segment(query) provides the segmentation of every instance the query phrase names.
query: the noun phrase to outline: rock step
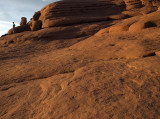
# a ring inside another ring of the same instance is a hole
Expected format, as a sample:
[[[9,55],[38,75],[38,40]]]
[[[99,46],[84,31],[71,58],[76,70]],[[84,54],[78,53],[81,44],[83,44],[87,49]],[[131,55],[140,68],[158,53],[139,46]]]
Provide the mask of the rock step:
[[[140,8],[143,6],[141,1],[139,0],[124,0],[125,3],[127,7],[127,9]]]

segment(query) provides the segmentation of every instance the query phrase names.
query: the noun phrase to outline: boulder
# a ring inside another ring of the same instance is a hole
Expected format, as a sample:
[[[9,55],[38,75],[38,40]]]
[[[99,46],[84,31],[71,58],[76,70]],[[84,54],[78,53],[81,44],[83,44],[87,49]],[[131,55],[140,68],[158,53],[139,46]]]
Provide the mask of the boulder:
[[[14,33],[20,33],[26,31],[30,31],[31,30],[29,25],[23,25],[21,26],[15,27],[15,29]],[[13,28],[9,30],[8,32],[9,36],[11,34],[13,34]]]
[[[28,24],[27,23],[27,18],[26,17],[22,17],[21,19],[20,26]]]
[[[40,20],[36,21],[32,20],[32,22],[31,26],[30,26],[32,31],[35,31],[41,29],[42,23]]]
[[[41,9],[41,15],[39,19],[40,20],[42,21],[42,28],[48,27],[61,26],[66,25],[70,25],[84,23],[99,21],[107,20],[106,18],[111,15],[121,13],[125,8],[125,6],[123,5],[117,5],[110,1],[89,1],[91,2],[84,1],[80,2],[68,1],[67,2],[63,1],[59,1],[59,2],[52,3],[48,5]]]
[[[144,7],[141,9],[141,13],[144,14],[148,14],[157,10],[159,8],[157,6],[153,5],[153,0],[141,0]],[[155,3],[156,3],[156,2],[155,1]]]
[[[41,15],[40,11],[36,12],[35,12],[32,19],[36,21],[39,20],[40,15]]]

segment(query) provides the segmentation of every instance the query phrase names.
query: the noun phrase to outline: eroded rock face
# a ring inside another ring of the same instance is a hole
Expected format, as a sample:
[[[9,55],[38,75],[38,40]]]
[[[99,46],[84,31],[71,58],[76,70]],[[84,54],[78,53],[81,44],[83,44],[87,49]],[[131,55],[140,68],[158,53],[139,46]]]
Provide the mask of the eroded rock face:
[[[41,14],[41,12],[39,11],[37,12],[35,12],[32,18],[28,24],[30,27],[32,31],[40,30],[42,26],[42,22],[43,21],[39,20],[39,18]]]
[[[117,32],[117,33],[126,31],[133,32],[140,32],[145,29],[151,28],[155,28],[160,27],[160,12],[158,11],[151,13],[146,15],[133,17],[128,19],[126,19],[117,24],[110,27],[109,30],[110,33]]]
[[[21,19],[20,26],[28,24],[27,23],[27,18],[26,17],[22,17]]]
[[[40,13],[36,13],[28,24],[16,28],[17,32],[23,32],[18,34],[10,35],[0,38],[0,119],[160,119],[160,105],[159,101],[160,93],[160,37],[160,13],[159,11],[148,14],[141,14],[125,19],[127,14],[115,14],[120,11],[106,11],[111,8],[106,8],[102,2],[94,4],[93,2],[86,2],[86,6],[82,2],[78,3],[73,2],[74,6],[65,6],[65,4],[57,5],[57,3],[49,5],[43,11],[41,18],[45,24],[50,27],[55,23],[59,25],[69,24],[67,26],[39,29],[39,23],[41,22],[39,18]],[[144,6],[142,2],[142,8],[129,9],[126,11],[141,11]],[[106,21],[109,12],[116,12],[109,16],[110,21]],[[39,31],[33,31],[24,32],[26,28]],[[81,9],[85,10],[81,14]],[[98,8],[92,6],[96,6],[99,4]],[[92,22],[97,20],[101,22]]]
[[[140,8],[144,6],[157,6],[158,7],[160,3],[160,1],[158,0],[124,0],[125,3],[127,7],[127,9]]]
[[[159,100],[160,95],[159,90],[160,84],[159,79],[160,69],[159,64],[160,58],[157,54],[160,48],[160,41],[159,39],[160,33],[158,28],[151,31],[145,31],[137,34],[135,33],[131,34],[126,32],[118,34],[106,34],[98,36],[93,36],[80,42],[72,42],[77,40],[75,39],[71,40],[71,38],[63,39],[79,32],[74,28],[83,29],[84,26],[87,32],[89,27],[85,24],[82,28],[75,26],[67,26],[64,30],[59,33],[60,40],[55,39],[52,42],[46,43],[44,41],[58,37],[58,31],[52,32],[53,30],[62,28],[63,27],[48,28],[37,31],[7,36],[8,39],[19,40],[25,38],[31,40],[35,42],[14,44],[9,47],[0,48],[0,60],[1,58],[0,67],[0,79],[4,79],[0,83],[0,118],[9,119],[41,119],[42,116],[45,119],[62,119],[60,118],[69,119],[111,119],[109,118],[118,119],[160,119],[159,108],[160,105]],[[151,56],[154,51],[157,56]],[[93,31],[97,26],[92,27]],[[38,41],[33,39],[37,37]]]
[[[40,11],[36,12],[35,12],[32,19],[36,21],[39,20],[40,15],[41,15]]]
[[[20,33],[26,31],[30,31],[31,30],[29,25],[24,25],[16,27],[15,28],[14,33]],[[8,32],[9,36],[11,34],[13,34],[13,29],[10,29]]]
[[[124,0],[124,1],[126,5],[126,9],[140,8],[142,7],[142,2],[139,0]]]
[[[160,0],[153,0],[152,2],[153,6],[155,6],[159,7],[160,5]]]
[[[131,16],[135,16],[141,14],[147,14],[157,10],[159,5],[159,0],[109,0],[80,0],[64,0],[58,2],[52,3],[48,5],[41,9],[41,11],[35,12],[32,19],[28,24],[33,31],[38,30],[42,28],[46,28],[50,27],[59,26],[71,25],[85,23],[102,21],[106,21],[112,19],[120,19],[119,15],[123,17],[120,18],[125,18],[123,14],[120,13],[124,10],[127,9],[127,10],[124,14]],[[20,25],[26,25],[28,20],[24,17],[22,17],[21,20]],[[134,9],[139,9],[138,13],[137,10],[135,13]],[[156,8],[154,7],[152,6],[156,6]],[[117,17],[119,18],[114,18]]]
[[[47,27],[60,26],[64,25],[68,25],[91,22],[98,21],[107,20],[108,16],[113,14],[117,14],[121,12],[125,7],[126,6],[119,6],[115,4],[110,1],[92,2],[73,2],[75,1],[69,2],[62,1],[54,3],[48,5],[41,9],[41,13],[40,20],[41,20],[43,25],[42,26],[43,28]]]
[[[30,26],[32,31],[35,31],[41,29],[42,23],[40,20],[34,21],[33,19],[31,26]]]

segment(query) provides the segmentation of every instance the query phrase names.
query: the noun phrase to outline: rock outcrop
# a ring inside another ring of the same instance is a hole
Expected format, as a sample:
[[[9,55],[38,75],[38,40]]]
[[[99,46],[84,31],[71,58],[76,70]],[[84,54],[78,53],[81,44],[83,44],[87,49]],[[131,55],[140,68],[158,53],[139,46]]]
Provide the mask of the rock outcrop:
[[[32,22],[30,26],[31,30],[33,31],[40,30],[42,25],[42,22],[39,20],[34,21],[36,20],[32,20]]]
[[[31,20],[28,24],[30,27],[32,31],[40,30],[42,27],[42,22],[43,21],[39,20],[40,15],[41,15],[40,11],[36,12],[35,12]]]
[[[126,8],[127,10],[137,8],[141,8],[142,6],[142,2],[139,0],[124,0],[126,5]]]
[[[22,17],[21,19],[20,26],[28,24],[27,23],[27,18],[26,17]]]
[[[144,29],[155,27],[160,27],[160,12],[154,12],[156,13],[152,13],[144,17],[140,18],[139,19],[138,21],[133,23],[129,28],[130,33],[131,32],[135,32],[140,31]]]
[[[32,18],[35,22],[36,21],[40,19],[39,18],[41,14],[41,12],[39,11],[37,12],[35,12]]]
[[[71,25],[85,23],[94,22],[105,21],[115,19],[121,19],[126,18],[130,16],[134,16],[143,14],[147,14],[152,12],[158,9],[158,7],[159,1],[147,0],[124,0],[124,3],[123,0],[115,1],[117,0],[86,0],[80,0],[82,1],[76,0],[64,0],[58,2],[52,3],[48,5],[41,9],[42,10],[34,13],[32,20],[27,24],[29,25],[31,30],[33,31],[38,30],[42,28],[46,28],[50,27],[61,26]],[[26,25],[27,21],[25,17],[23,17],[22,16],[20,25]],[[11,31],[9,31],[9,34],[11,34]],[[127,11],[123,11],[125,10],[125,7]],[[137,9],[136,11],[134,10]]]
[[[128,11],[124,13],[131,15],[132,16],[137,16],[139,14],[148,14],[157,10],[159,6],[159,1],[157,0],[158,1],[152,0],[124,0],[126,5],[126,8]]]
[[[121,12],[125,7],[122,5],[119,6],[109,1],[97,2],[73,2],[75,1],[69,2],[61,1],[59,2],[53,3],[48,5],[41,9],[41,14],[40,19],[42,22],[42,27],[44,28],[49,27],[60,26],[77,24],[84,23],[100,21],[104,21],[107,20],[109,15],[117,14]]]
[[[30,25],[27,24],[27,18],[26,17],[22,17],[21,19],[20,26],[15,27],[14,32],[14,34],[17,33],[25,32],[26,31],[30,31],[31,30]],[[8,35],[9,35],[13,34],[13,28],[12,28],[8,31]]]
[[[32,19],[28,24],[17,27],[15,31],[18,34],[4,36],[0,38],[0,118],[3,119],[160,119],[160,32],[160,11],[142,13],[142,10],[147,9],[143,2],[138,2],[139,5],[126,3],[134,9],[127,9],[121,14],[125,7],[122,0],[93,0],[72,0],[63,0],[63,2],[58,2],[46,6],[41,11],[34,14]],[[150,8],[157,8],[157,6],[150,4]],[[39,29],[42,21],[44,29]],[[123,14],[129,12],[133,15]],[[21,32],[27,30],[33,31]],[[107,9],[107,4],[110,5]],[[12,34],[12,29],[9,33]]]
[[[118,23],[114,25],[109,28],[108,28],[109,33],[117,33],[126,31],[133,32],[139,32],[145,29],[151,28],[156,27],[154,28],[160,27],[160,11],[157,11],[152,13],[142,16],[144,15],[134,17],[127,19],[124,20],[119,23]]]
[[[160,5],[160,0],[153,0],[152,3],[153,6],[159,7]]]
[[[17,33],[25,32],[26,31],[30,31],[31,30],[29,25],[23,25],[21,26],[15,27],[14,34]],[[13,28],[8,31],[8,35],[13,34]]]

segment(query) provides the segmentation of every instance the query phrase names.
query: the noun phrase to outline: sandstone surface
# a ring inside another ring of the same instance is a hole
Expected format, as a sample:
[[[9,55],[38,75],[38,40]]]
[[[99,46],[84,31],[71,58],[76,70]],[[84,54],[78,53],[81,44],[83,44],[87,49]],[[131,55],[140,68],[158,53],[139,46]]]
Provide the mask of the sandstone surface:
[[[142,2],[139,0],[124,0],[127,7],[127,9],[140,8],[142,7]]]
[[[22,17],[21,19],[20,26],[28,24],[27,23],[27,18],[26,17]]]
[[[41,12],[39,11],[37,12],[35,12],[33,16],[33,20],[35,21],[39,20],[39,18],[41,14]]]
[[[31,30],[29,25],[21,25],[23,26],[19,26],[15,27],[14,33],[20,33],[26,31],[30,31]],[[11,34],[13,34],[13,28],[9,30],[8,32],[9,36]]]
[[[32,22],[30,26],[32,31],[40,30],[42,25],[42,22],[39,20],[36,21],[32,20]]]
[[[124,5],[117,5],[113,3],[110,1],[101,1],[97,2],[85,1],[79,2],[73,1],[69,2],[65,1],[61,1],[59,2],[50,4],[41,9],[41,14],[40,19],[42,22],[42,26],[43,28],[48,27],[58,26],[76,24],[85,23],[90,22],[103,21],[107,20],[109,15],[116,14],[120,13],[123,9],[124,11]]]
[[[70,7],[65,5],[72,0],[64,0],[64,1],[48,5],[39,12],[35,13],[27,28],[37,28],[36,21],[42,21],[43,29],[26,31],[19,33],[7,35],[0,38],[0,118],[5,119],[159,119],[160,117],[160,54],[160,11],[153,11],[150,13],[142,14],[141,9],[145,7],[142,1],[142,7],[123,11],[119,11],[107,12],[106,7],[111,8],[106,1],[104,2],[95,0],[96,4],[90,1],[84,2],[76,0]],[[73,13],[78,13],[75,15],[84,16],[90,14],[88,22],[85,22],[87,17],[83,17],[85,21],[80,23],[74,21],[76,17],[70,12],[76,9]],[[123,7],[124,2],[115,0],[109,0],[109,3]],[[78,8],[72,8],[73,4],[83,6],[87,13],[81,13]],[[48,24],[46,19],[51,20],[51,23],[56,23],[55,27],[51,27],[53,24]],[[55,20],[61,20],[71,24],[65,25],[61,22]],[[134,16],[129,16],[127,13],[135,12]],[[102,9],[103,13],[99,17],[98,14]],[[94,9],[90,10],[94,5]],[[62,20],[63,15],[65,19]],[[92,15],[95,15],[94,19]],[[55,12],[55,7],[57,11]],[[23,26],[18,27],[22,28]]]

